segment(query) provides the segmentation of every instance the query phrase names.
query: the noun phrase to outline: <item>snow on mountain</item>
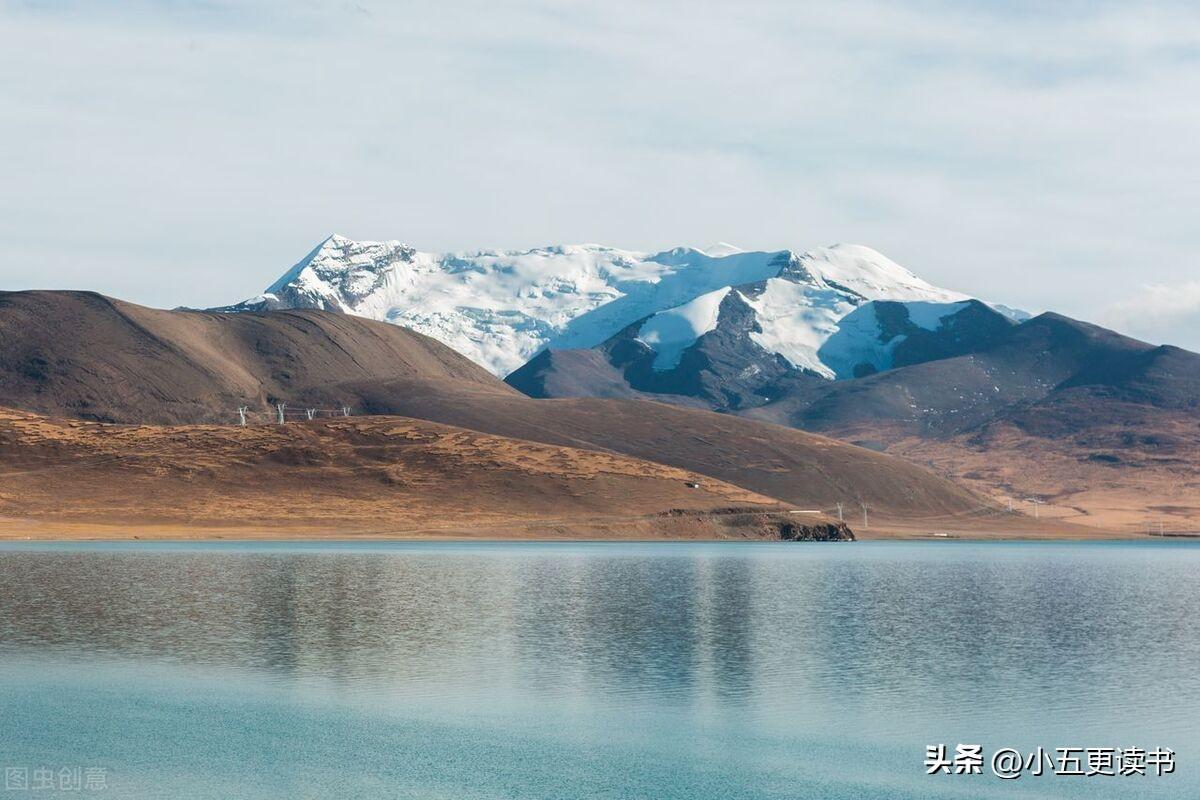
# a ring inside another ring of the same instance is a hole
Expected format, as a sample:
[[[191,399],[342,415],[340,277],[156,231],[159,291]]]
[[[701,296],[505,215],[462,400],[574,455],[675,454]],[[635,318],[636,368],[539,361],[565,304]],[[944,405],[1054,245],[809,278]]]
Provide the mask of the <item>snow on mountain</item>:
[[[750,338],[767,352],[780,354],[796,367],[830,378],[834,378],[834,372],[822,363],[817,353],[822,344],[838,329],[838,322],[864,301],[843,291],[824,285],[801,283],[785,278],[768,279],[759,292],[742,295],[755,312],[759,323],[759,330],[749,334]]]
[[[948,303],[916,302],[905,303],[908,319],[915,325],[927,331],[936,331],[941,327],[944,319],[957,313],[967,307],[967,302]]]
[[[656,351],[654,367],[660,370],[673,368],[678,364],[684,350],[701,336],[717,327],[720,304],[733,288],[727,286],[698,297],[680,306],[653,314],[639,329],[638,338]]]
[[[923,300],[937,302],[954,302],[968,298],[961,293],[935,287],[871,248],[849,244],[839,244],[834,246],[814,249],[803,254],[798,258],[794,274],[803,279],[869,300]]]
[[[736,246],[725,242],[717,242],[705,248],[703,252],[710,256],[717,257],[721,257],[743,252],[742,248]]]
[[[396,242],[357,242],[335,234],[323,242],[259,296],[229,309],[317,308],[335,310],[403,325],[440,340],[500,376],[515,370],[542,349],[592,348],[640,320],[639,338],[656,351],[654,370],[671,370],[690,343],[719,326],[722,301],[734,290],[754,310],[758,329],[750,335],[758,347],[784,357],[795,367],[832,378],[838,371],[822,361],[820,350],[844,317],[869,301],[880,299],[955,304],[967,295],[935,287],[870,248],[842,244],[797,255],[789,251],[746,251],[721,242],[705,250],[678,248],[657,253],[643,253],[590,244],[537,248],[529,250],[430,254]]]
[[[839,330],[840,322],[858,307],[873,300],[923,301],[928,304],[951,303],[967,299],[966,295],[933,286],[874,250],[859,245],[836,245],[810,251],[792,259],[779,275],[758,286],[746,287],[742,297],[755,311],[760,329],[749,334],[750,338],[767,352],[780,354],[796,367],[829,378],[837,377],[837,370],[825,362],[819,352],[826,341]],[[873,336],[864,325],[861,336]],[[873,345],[866,341],[862,346],[869,350]]]
[[[896,329],[894,320],[880,319],[879,304],[871,302],[850,313],[839,322],[836,332],[823,343],[819,350],[819,360],[838,378],[858,377],[866,365],[873,371],[882,371],[893,367],[893,351],[907,340],[908,334]],[[904,321],[924,331],[935,332],[942,328],[943,320],[956,314],[968,307],[968,302],[945,303],[922,301],[911,301],[895,304],[903,307]]]

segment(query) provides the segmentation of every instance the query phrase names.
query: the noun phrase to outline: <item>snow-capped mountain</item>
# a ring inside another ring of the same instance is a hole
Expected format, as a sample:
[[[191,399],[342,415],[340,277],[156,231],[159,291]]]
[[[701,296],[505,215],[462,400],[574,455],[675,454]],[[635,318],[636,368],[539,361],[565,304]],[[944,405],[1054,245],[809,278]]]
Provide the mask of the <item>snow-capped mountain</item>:
[[[336,310],[402,325],[440,340],[500,376],[515,371],[540,351],[596,347],[638,322],[635,338],[654,353],[653,369],[670,371],[694,342],[725,324],[726,309],[734,305],[751,341],[766,354],[783,359],[792,368],[828,378],[845,376],[847,367],[837,350],[823,350],[847,316],[875,299],[939,305],[970,300],[966,295],[931,285],[867,246],[839,245],[798,254],[788,251],[744,251],[723,242],[706,250],[679,248],[657,253],[644,253],[590,244],[507,251],[429,254],[397,242],[358,242],[336,235],[329,237],[259,296],[226,310],[309,308]],[[873,334],[861,323],[839,336],[843,349],[857,346],[846,338],[855,331],[869,338]],[[923,319],[940,319],[935,311],[916,311]]]

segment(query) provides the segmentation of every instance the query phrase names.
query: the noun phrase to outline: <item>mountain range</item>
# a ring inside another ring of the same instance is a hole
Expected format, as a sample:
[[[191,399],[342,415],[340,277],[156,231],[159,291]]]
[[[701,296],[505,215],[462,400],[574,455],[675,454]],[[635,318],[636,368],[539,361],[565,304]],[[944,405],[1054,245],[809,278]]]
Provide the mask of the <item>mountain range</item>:
[[[1008,531],[1068,522],[1127,532],[1155,524],[1177,530],[1200,526],[1200,355],[1170,346],[1153,346],[1056,313],[1028,314],[931,284],[869,248],[847,244],[807,251],[744,251],[728,245],[644,253],[592,245],[444,254],[332,236],[250,301],[211,310],[156,310],[86,292],[0,292],[0,410],[0,446],[14,491],[0,492],[0,516],[56,514],[54,497],[70,497],[94,519],[105,508],[144,508],[177,525],[181,515],[220,526],[256,507],[260,517],[362,528],[373,513],[388,523],[456,530],[545,528],[585,514],[603,535],[646,535],[670,517],[677,535],[842,536],[836,512],[872,513],[876,526],[927,533],[931,526]],[[168,484],[193,500],[159,497]],[[458,499],[441,503],[439,485]]]
[[[646,399],[739,415],[827,434],[914,460],[994,497],[1024,504],[1049,502],[1053,513],[1096,524],[1132,525],[1145,518],[1165,518],[1186,526],[1200,521],[1200,475],[1191,463],[1199,448],[1200,356],[1178,348],[1149,345],[1053,312],[1037,316],[932,285],[869,247],[842,245],[808,251],[744,251],[729,245],[644,253],[593,245],[443,254],[421,252],[397,242],[356,242],[332,235],[259,296],[223,311],[316,307],[393,322],[444,342],[530,397]],[[1035,454],[1055,467],[1040,469]]]
[[[542,351],[593,347],[635,324],[634,336],[654,351],[653,369],[663,371],[673,368],[699,337],[725,326],[725,318],[740,313],[752,321],[751,341],[766,353],[779,356],[796,368],[825,377],[843,377],[856,367],[852,331],[824,347],[844,316],[873,300],[913,301],[914,319],[931,325],[939,312],[928,305],[965,301],[968,296],[933,286],[868,247],[839,245],[798,254],[786,250],[745,252],[726,244],[703,250],[685,247],[648,254],[591,244],[548,247],[522,251],[483,251],[471,253],[429,253],[395,242],[358,242],[333,234],[258,296],[223,310],[273,310],[281,308],[309,308],[339,311],[397,324],[436,338],[502,378]]]
[[[89,507],[145,507],[172,521],[187,513],[217,524],[258,497],[256,516],[330,520],[334,509],[357,525],[376,508],[381,526],[421,525],[462,530],[462,526],[546,524],[586,510],[602,526],[651,535],[650,521],[677,511],[695,515],[690,535],[725,531],[728,535],[795,535],[808,524],[835,525],[827,513],[786,517],[783,523],[764,521],[760,512],[831,511],[838,503],[898,522],[934,514],[965,523],[996,509],[982,496],[900,458],[774,424],[636,399],[530,399],[442,343],[401,327],[316,308],[236,313],[155,310],[86,292],[0,292],[0,406],[15,409],[0,430],[0,448],[6,463],[20,465],[30,487],[0,496],[0,516],[19,515],[33,496],[45,496],[42,514],[53,505],[45,486],[59,486],[64,496],[91,485],[78,501]],[[454,521],[434,524],[439,491],[455,502]],[[157,492],[191,485],[193,506]],[[276,413],[285,402],[290,424],[277,425]],[[239,430],[239,408],[248,416],[245,432]],[[404,491],[423,493],[404,506]],[[96,479],[92,464],[105,466]],[[439,485],[434,476],[454,475]]]

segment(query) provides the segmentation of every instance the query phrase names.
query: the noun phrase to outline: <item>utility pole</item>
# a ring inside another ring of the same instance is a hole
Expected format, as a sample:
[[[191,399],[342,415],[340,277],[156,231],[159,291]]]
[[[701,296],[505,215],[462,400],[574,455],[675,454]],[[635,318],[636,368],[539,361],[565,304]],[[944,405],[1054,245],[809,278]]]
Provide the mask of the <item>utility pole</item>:
[[[247,421],[246,414],[248,410],[248,406],[238,406],[238,412],[241,426],[247,426]]]
[[[843,502],[839,501],[836,503],[838,516],[839,521],[844,521],[843,511],[844,507]]]
[[[868,518],[868,507],[865,502],[861,502],[860,504],[862,508],[863,516],[863,524],[864,530],[869,529]]]
[[[285,418],[284,414],[286,406],[286,403],[278,403],[276,404],[278,415],[278,424],[282,426],[285,422]]]
[[[307,419],[310,420],[314,419],[314,416],[316,409],[308,408],[310,409],[306,409]]]
[[[1008,497],[1007,502],[1007,509],[1009,514],[1013,514],[1013,508],[1012,499]]]

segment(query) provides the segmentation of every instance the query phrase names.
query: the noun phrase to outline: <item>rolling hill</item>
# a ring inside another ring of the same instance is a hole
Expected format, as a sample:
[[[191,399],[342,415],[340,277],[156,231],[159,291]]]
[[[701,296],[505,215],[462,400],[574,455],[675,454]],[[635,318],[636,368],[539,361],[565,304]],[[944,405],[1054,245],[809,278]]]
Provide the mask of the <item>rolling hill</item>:
[[[523,537],[848,538],[845,527],[821,517],[792,515],[777,501],[701,475],[621,455],[523,442],[407,418],[365,417],[321,420],[280,426],[128,426],[55,419],[0,409],[0,535],[109,536],[438,536]]]
[[[317,398],[337,408],[356,405],[355,397],[331,398],[322,390],[332,384],[357,379],[415,380],[467,389],[481,388],[501,393],[508,391],[488,373],[440,343],[397,326],[378,324],[358,317],[304,310],[273,314],[230,314],[156,310],[86,292],[0,292],[0,406],[98,421],[159,424],[229,422],[238,420],[237,407],[246,404],[266,418],[278,402],[290,403],[298,411]]]
[[[931,515],[971,516],[987,505],[977,494],[897,458],[789,428],[653,402],[586,399],[541,401],[527,398],[441,344],[396,326],[319,310],[227,313],[153,310],[89,294],[59,291],[0,294],[0,405],[53,416],[138,425],[234,423],[238,405],[252,406],[259,422],[269,421],[273,403],[335,408],[350,404],[355,414],[403,415],[516,440],[627,456],[705,475],[808,509],[832,509],[838,501],[853,507],[864,502],[884,516],[910,518]]]

